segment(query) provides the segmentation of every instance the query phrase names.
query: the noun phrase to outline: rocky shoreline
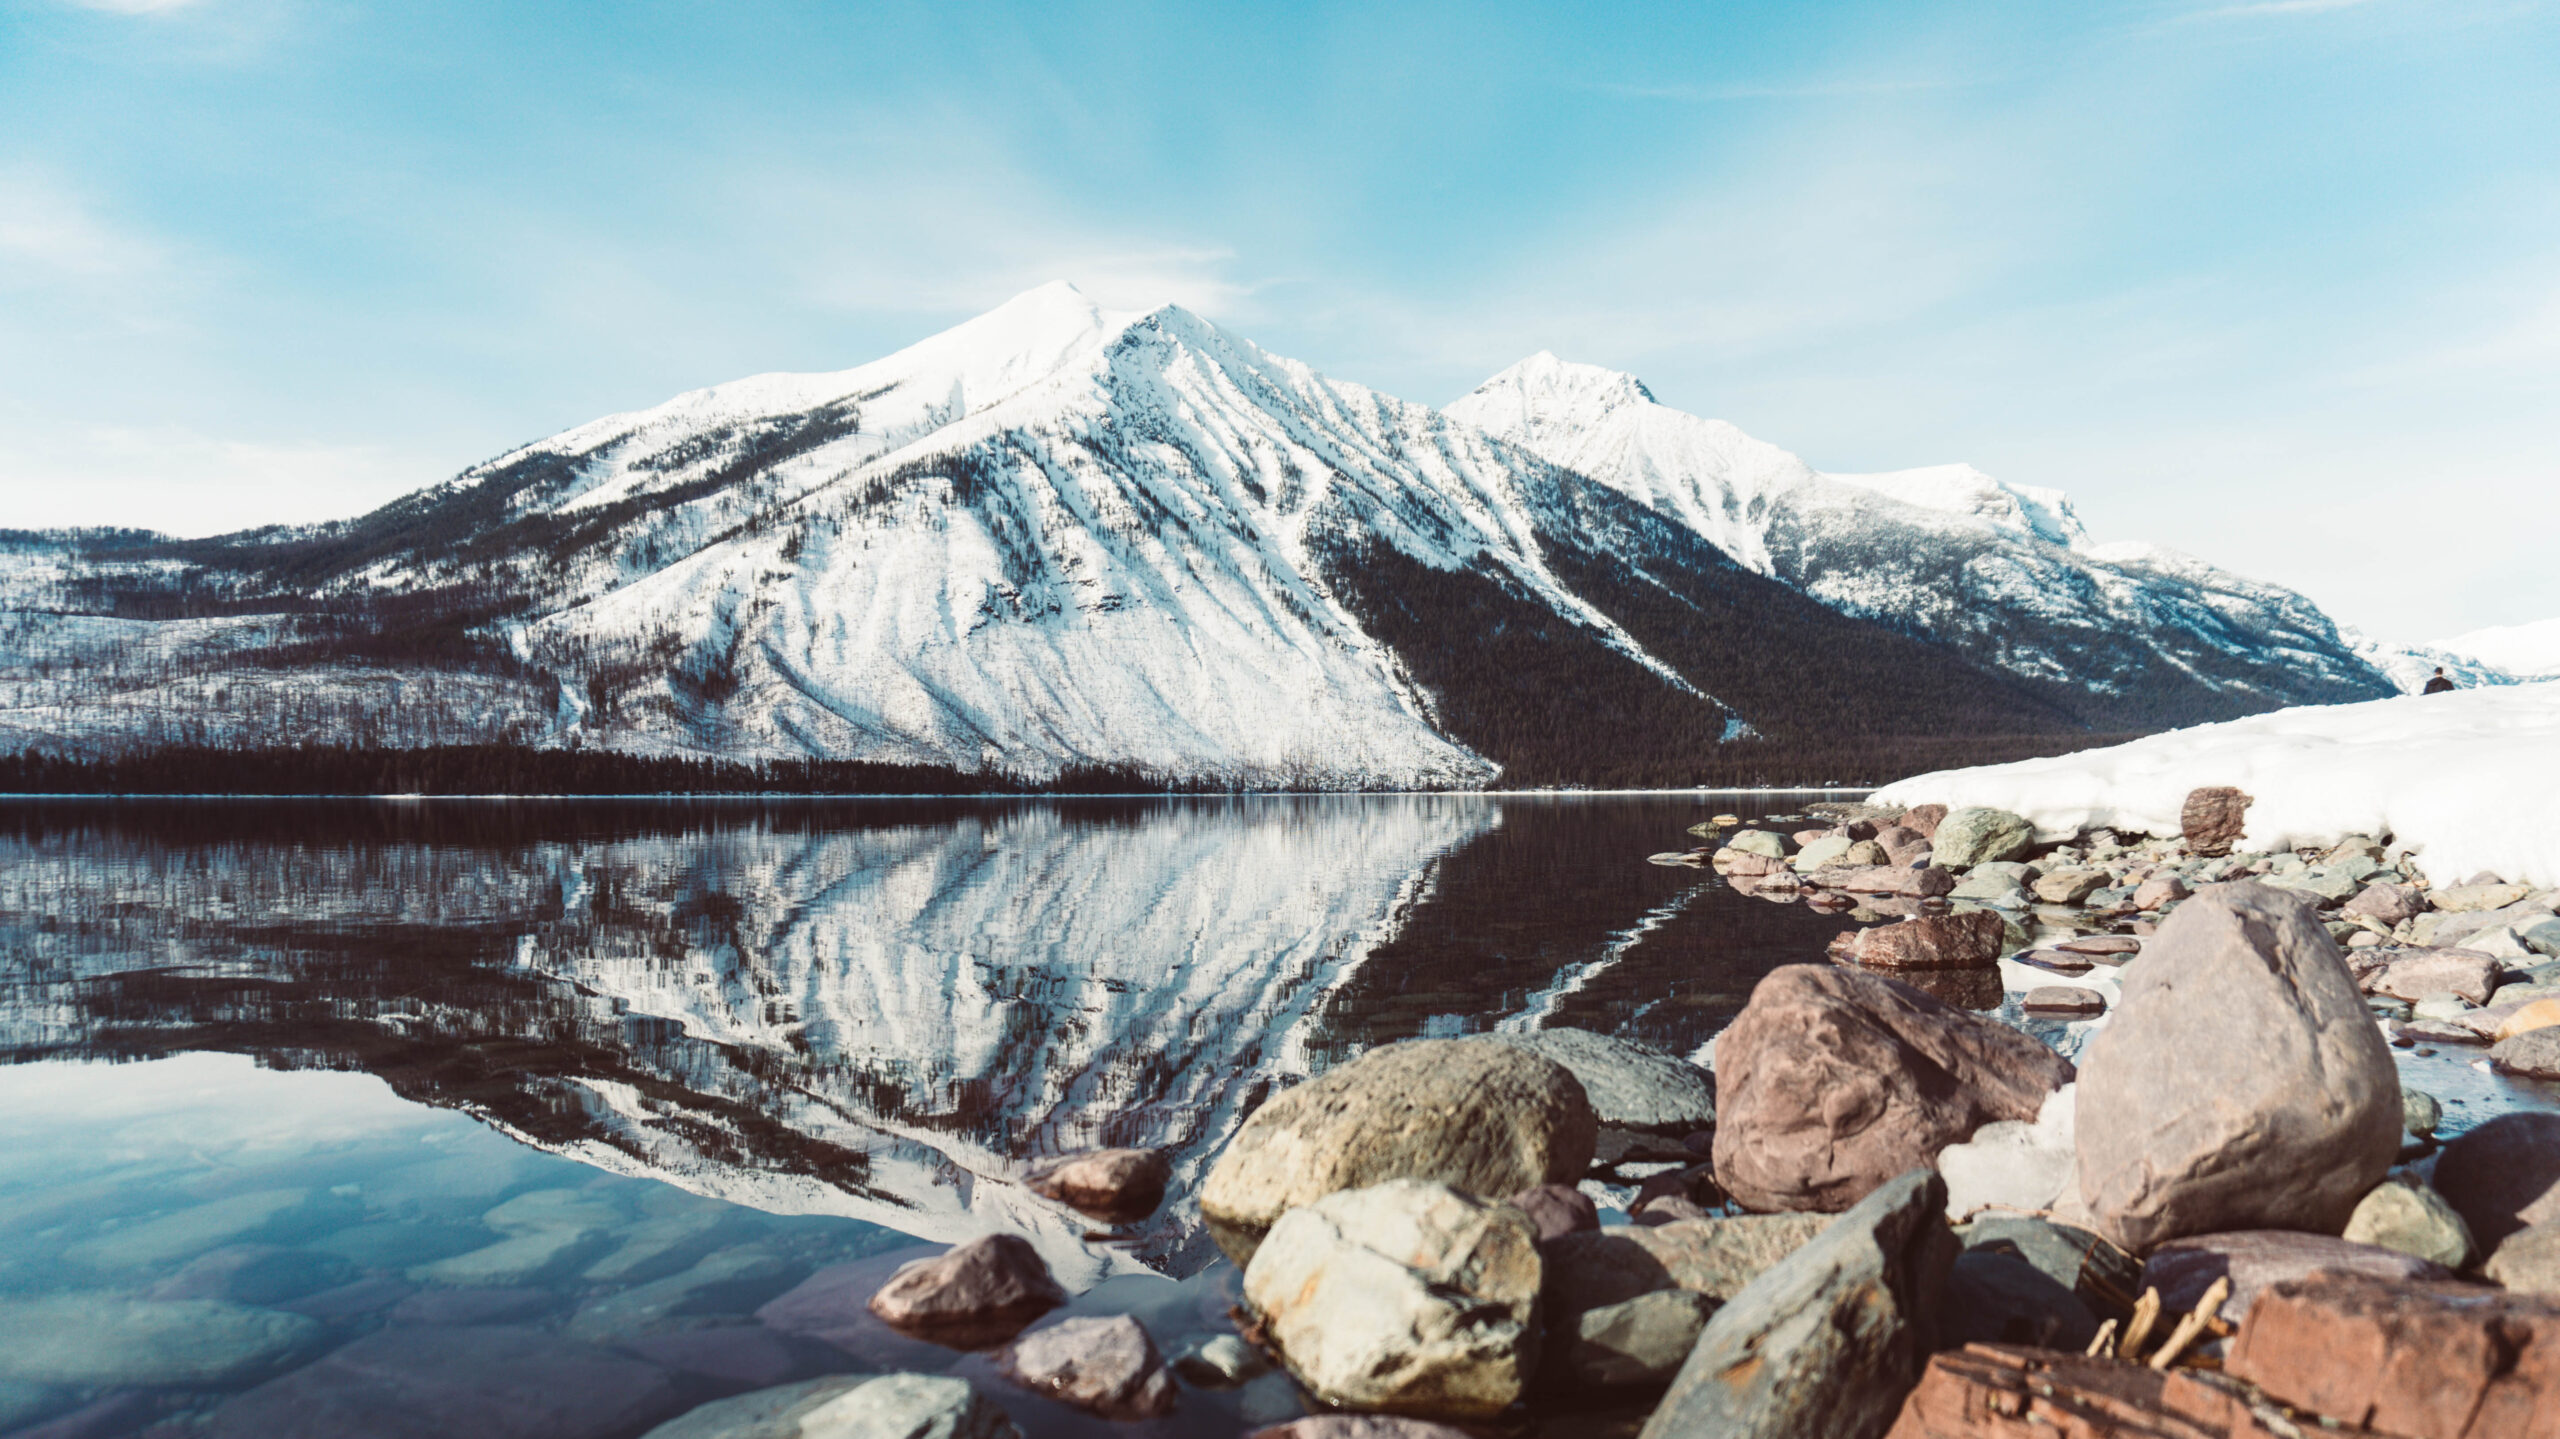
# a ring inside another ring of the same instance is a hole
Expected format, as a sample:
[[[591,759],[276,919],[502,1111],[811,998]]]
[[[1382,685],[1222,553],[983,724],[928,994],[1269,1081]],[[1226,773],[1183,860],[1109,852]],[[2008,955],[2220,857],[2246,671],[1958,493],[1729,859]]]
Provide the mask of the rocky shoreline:
[[[1621,1039],[1573,1030],[1386,1044],[1262,1104],[1223,1152],[1197,1196],[1204,1221],[1242,1273],[1238,1328],[1168,1360],[1134,1316],[1037,1322],[1067,1300],[1029,1245],[992,1235],[855,1285],[824,1272],[762,1311],[767,1325],[817,1337],[861,1322],[987,1354],[943,1374],[842,1375],[711,1404],[653,1431],[653,1439],[1015,1434],[1005,1397],[1020,1390],[1109,1421],[1160,1422],[1194,1389],[1286,1380],[1320,1412],[1256,1430],[1257,1439],[1411,1439],[1516,1433],[1542,1418],[1606,1409],[1645,1438],[2379,1434],[2457,1439],[2560,1434],[2560,1114],[2511,1112],[2438,1144],[2443,1106],[2402,1082],[2392,1051],[2472,1044],[2502,1073],[2560,1076],[2560,894],[2477,875],[2438,885],[2384,835],[2276,855],[2236,849],[2248,797],[2214,789],[2192,795],[2178,837],[2093,833],[2041,844],[2023,818],[1987,809],[1819,807],[1792,831],[1712,818],[1702,847],[1653,859],[1714,868],[1740,891],[1857,920],[1820,959],[1767,974],[1704,1068]],[[1165,1192],[1160,1155],[1109,1150],[1046,1167],[1043,1192],[1108,1222],[1153,1208]]]

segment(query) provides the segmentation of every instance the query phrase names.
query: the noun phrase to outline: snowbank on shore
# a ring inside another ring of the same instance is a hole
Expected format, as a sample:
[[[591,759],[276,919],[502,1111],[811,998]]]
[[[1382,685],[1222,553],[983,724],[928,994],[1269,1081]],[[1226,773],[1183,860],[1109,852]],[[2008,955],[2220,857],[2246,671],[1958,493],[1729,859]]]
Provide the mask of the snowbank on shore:
[[[2560,680],[2337,706],[2304,707],[2149,736],[2127,744],[2050,758],[1919,775],[1877,791],[1874,804],[1986,805],[2024,815],[2049,839],[2095,826],[2176,835],[2184,796],[2197,786],[2236,785],[2254,797],[2243,844],[2258,850],[2332,841],[2345,834],[2388,835],[2417,852],[2422,869],[2437,884],[2451,884],[2484,870],[2518,882],[2560,886]]]

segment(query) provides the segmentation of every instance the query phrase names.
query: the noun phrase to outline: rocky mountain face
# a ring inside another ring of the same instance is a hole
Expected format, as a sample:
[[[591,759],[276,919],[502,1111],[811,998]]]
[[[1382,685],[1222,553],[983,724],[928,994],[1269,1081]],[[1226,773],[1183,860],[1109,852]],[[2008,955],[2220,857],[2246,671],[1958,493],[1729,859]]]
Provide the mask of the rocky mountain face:
[[[1319,375],[1175,308],[1110,314],[1055,284],[878,362],[838,374],[757,376],[572,429],[349,522],[188,542],[133,532],[8,536],[0,548],[7,668],[0,676],[0,744],[105,754],[155,745],[526,743],[754,759],[818,756],[1048,776],[1097,765],[1244,786],[1387,787],[1865,777],[1877,754],[1926,748],[1919,766],[2072,746],[2090,735],[2385,690],[2303,599],[2166,555],[2091,550],[2059,494],[2003,486],[1963,469],[1827,477],[1731,428],[1661,408],[1629,377],[1537,358],[1443,413]]]
[[[1541,354],[1500,373],[1446,411],[1621,492],[1715,544],[1742,564],[1832,608],[1943,645],[2019,682],[2084,723],[2106,730],[2152,729],[2222,719],[2279,707],[2375,698],[2391,692],[2388,682],[2318,608],[2301,596],[2151,545],[2093,543],[2060,491],[2007,484],[1962,464],[1869,475],[1831,475],[1726,423],[1664,407],[1635,377]]]

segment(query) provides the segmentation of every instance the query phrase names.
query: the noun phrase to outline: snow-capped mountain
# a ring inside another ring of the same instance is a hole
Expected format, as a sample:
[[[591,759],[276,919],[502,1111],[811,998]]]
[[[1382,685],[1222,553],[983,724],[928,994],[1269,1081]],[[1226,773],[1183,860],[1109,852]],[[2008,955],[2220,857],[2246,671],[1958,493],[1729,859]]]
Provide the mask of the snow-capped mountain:
[[[2282,705],[2372,698],[2388,691],[2382,678],[2308,599],[2152,545],[2094,543],[2060,491],[2005,483],[1963,464],[1865,475],[1828,474],[1732,425],[1665,407],[1633,376],[1540,354],[1511,367],[1447,408],[1448,412],[1613,487],[1703,535],[1747,566],[1840,610],[1931,638],[2040,687],[2050,699],[2101,728],[2150,728],[2239,715]]]
[[[2418,694],[2439,669],[2460,688],[2466,689],[2517,684],[2520,677],[2501,668],[2439,646],[2398,644],[2375,639],[2352,626],[2341,626],[2341,633],[2361,657],[2381,671],[2401,694]]]
[[[2522,624],[2483,628],[2437,642],[2430,648],[2524,678],[2560,677],[2560,617]]]
[[[1540,356],[1443,413],[1317,374],[1174,307],[1114,314],[1055,284],[877,362],[833,374],[756,376],[573,428],[349,522],[180,543],[137,533],[10,537],[0,556],[14,667],[0,677],[0,722],[20,745],[104,752],[175,740],[236,744],[515,741],[744,758],[848,758],[1049,776],[1084,765],[1249,785],[1422,786],[1557,782],[1688,783],[1724,744],[1849,770],[1882,745],[1924,740],[2053,749],[2079,736],[2383,690],[2309,603],[2169,555],[2090,548],[2064,498],[1957,468],[1829,477],[1735,429],[1659,407],[1633,378]]]

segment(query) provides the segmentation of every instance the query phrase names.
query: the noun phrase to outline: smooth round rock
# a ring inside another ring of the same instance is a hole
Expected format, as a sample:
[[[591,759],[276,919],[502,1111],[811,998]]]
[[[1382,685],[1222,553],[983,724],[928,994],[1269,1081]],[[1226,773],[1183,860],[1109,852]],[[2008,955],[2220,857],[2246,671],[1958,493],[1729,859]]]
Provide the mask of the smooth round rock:
[[[1212,1169],[1200,1193],[1200,1209],[1219,1245],[1241,1264],[1249,1261],[1260,1236],[1285,1213],[1334,1193],[1401,1179],[1430,1180],[1472,1195],[1505,1196],[1546,1183],[1578,1183],[1594,1158],[1598,1121],[1584,1089],[1569,1069],[1529,1049],[1500,1040],[1411,1041],[1380,1047],[1268,1101],[1245,1122]]]
[[[1713,1075],[1683,1059],[1634,1041],[1576,1028],[1554,1028],[1522,1035],[1498,1037],[1561,1064],[1574,1075],[1601,1125],[1676,1139],[1713,1126],[1716,1117]]]

